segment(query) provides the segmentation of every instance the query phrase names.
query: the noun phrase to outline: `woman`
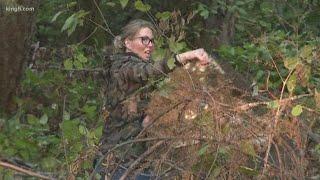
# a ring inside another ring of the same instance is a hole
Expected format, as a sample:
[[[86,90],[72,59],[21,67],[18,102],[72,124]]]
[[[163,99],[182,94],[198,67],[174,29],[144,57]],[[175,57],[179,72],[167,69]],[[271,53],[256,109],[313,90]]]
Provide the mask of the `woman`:
[[[167,59],[153,63],[150,58],[155,46],[154,41],[154,35],[155,31],[153,25],[149,22],[139,19],[129,22],[122,30],[122,34],[116,37],[114,43],[116,50],[121,52],[110,57],[106,78],[107,82],[106,98],[107,100],[106,105],[110,114],[104,128],[101,140],[101,151],[103,155],[115,145],[136,136],[142,129],[150,123],[151,118],[144,111],[148,103],[148,95],[151,89],[144,88],[150,78],[159,78],[173,70],[167,66]],[[209,62],[208,54],[201,48],[196,50],[188,51],[174,56],[176,65],[182,65],[192,60],[197,61],[202,65],[207,65]],[[115,159],[125,159],[125,162],[131,162],[131,155],[140,156],[142,148],[138,145],[131,147],[127,147],[131,152],[124,155],[115,155]],[[112,179],[116,179],[122,174],[118,169]]]

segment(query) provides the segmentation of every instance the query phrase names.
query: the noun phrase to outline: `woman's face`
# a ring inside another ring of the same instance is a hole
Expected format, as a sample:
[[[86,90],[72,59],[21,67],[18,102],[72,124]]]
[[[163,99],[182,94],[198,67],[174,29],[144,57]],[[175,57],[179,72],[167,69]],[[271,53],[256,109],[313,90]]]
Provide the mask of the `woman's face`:
[[[141,58],[144,60],[148,60],[151,56],[152,51],[153,53],[154,48],[153,33],[151,29],[146,27],[147,28],[142,28],[137,32],[133,38],[126,38],[125,40],[126,52],[132,52],[136,54]]]

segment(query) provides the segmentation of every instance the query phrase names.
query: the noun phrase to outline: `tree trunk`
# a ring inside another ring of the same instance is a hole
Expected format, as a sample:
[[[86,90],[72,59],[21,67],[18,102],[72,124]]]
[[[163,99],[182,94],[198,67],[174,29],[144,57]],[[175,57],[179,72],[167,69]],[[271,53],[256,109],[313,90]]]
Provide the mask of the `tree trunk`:
[[[38,8],[39,2],[38,0],[17,0],[10,3],[0,2],[1,9],[0,14],[0,43],[1,41],[0,50],[0,110],[10,111],[12,107],[10,106],[11,104],[13,95],[15,94],[18,83],[23,71],[24,66],[30,57],[31,43],[31,38],[33,34],[35,22],[36,12]],[[27,11],[23,7],[30,8],[34,8]]]
[[[235,24],[236,18],[233,12],[232,14],[227,8],[226,10],[222,10],[218,11],[218,14],[214,16],[209,16],[204,22],[204,26],[206,30],[212,30],[214,29],[218,31],[218,35],[217,36],[211,35],[213,34],[207,33],[210,31],[207,31],[201,34],[200,42],[198,43],[208,42],[206,48],[210,49],[211,48],[217,48],[222,45],[226,45],[231,43],[233,41],[235,28]],[[226,5],[231,6],[235,2],[232,0],[226,0]],[[212,1],[210,0],[206,1],[207,6]]]

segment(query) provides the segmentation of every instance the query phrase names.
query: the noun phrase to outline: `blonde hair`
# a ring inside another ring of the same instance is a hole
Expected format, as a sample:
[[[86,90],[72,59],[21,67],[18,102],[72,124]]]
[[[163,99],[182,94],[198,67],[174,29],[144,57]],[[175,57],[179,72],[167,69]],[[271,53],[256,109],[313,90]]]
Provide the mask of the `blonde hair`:
[[[126,46],[125,48],[124,40],[127,38],[131,39],[132,38],[133,38],[140,29],[145,28],[150,28],[153,32],[154,33],[156,32],[152,23],[149,22],[141,19],[137,19],[130,21],[126,26],[122,28],[122,33],[114,38],[113,44],[114,46],[114,52],[125,52]]]

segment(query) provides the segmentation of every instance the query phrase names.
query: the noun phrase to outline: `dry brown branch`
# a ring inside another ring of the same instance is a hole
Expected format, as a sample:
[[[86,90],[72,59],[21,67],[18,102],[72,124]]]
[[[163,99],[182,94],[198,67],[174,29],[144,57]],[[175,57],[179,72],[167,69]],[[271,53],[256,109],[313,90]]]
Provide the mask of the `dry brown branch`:
[[[273,102],[274,102],[278,101],[278,100],[273,100],[275,101],[270,101],[258,102],[250,103],[239,106],[234,109],[237,111],[245,111],[251,108],[256,107],[262,105],[269,105]],[[300,99],[306,97],[310,97],[314,95],[312,94],[304,94],[302,95],[294,96],[292,97],[280,100],[279,101],[279,107],[280,106],[288,102]]]
[[[137,138],[141,137],[147,129],[151,127],[156,121],[157,120],[163,116],[164,115],[165,115],[172,110],[173,110],[178,106],[184,102],[189,101],[190,101],[189,99],[185,99],[177,103],[170,107],[162,113],[160,114],[156,117],[152,119],[150,124],[143,129],[136,137]]]
[[[261,176],[262,178],[265,173],[267,168],[269,155],[271,147],[275,133],[275,130],[278,124],[279,118],[279,117],[285,106],[281,106],[280,104],[282,103],[285,105],[286,102],[282,102],[283,100],[284,90],[287,83],[289,79],[289,78],[294,71],[295,68],[293,68],[288,75],[283,83],[280,96],[279,101],[280,102],[274,119],[273,124],[271,124],[271,130],[268,136],[268,144],[264,159],[264,163],[262,172]]]
[[[15,171],[23,173],[28,175],[31,176],[43,179],[45,179],[50,180],[55,178],[51,178],[40,174],[32,171],[30,170],[25,169],[9,163],[7,162],[0,161],[0,166],[2,166],[2,167],[11,169]]]
[[[125,145],[130,144],[141,142],[153,141],[160,140],[168,140],[177,139],[174,137],[158,137],[154,138],[150,138],[136,139],[123,142],[117,145],[112,148],[100,158],[96,164],[96,166],[92,173],[91,174],[89,179],[93,179],[94,176],[97,171],[97,169],[98,167],[107,156],[109,154],[115,150]]]
[[[158,142],[154,145],[151,147],[139,157],[132,163],[126,171],[121,177],[120,180],[125,180],[125,179],[134,169],[139,163],[153,152],[160,146],[166,142],[164,141],[160,141]]]

